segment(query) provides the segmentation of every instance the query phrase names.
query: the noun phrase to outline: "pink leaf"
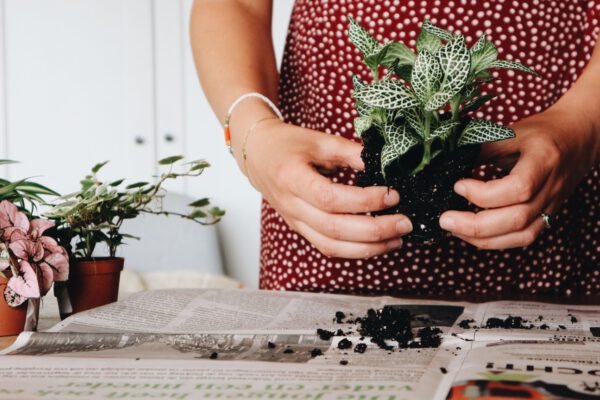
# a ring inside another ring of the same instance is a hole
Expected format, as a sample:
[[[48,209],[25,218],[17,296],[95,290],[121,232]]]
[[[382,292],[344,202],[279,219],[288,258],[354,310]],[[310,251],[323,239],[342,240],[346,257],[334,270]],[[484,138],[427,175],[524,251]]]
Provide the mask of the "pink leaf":
[[[51,268],[53,271],[53,281],[67,281],[69,274],[69,266],[68,257],[64,254],[57,252],[58,253],[53,253],[45,257],[43,261],[39,265],[43,268]]]
[[[32,238],[36,239],[42,236],[43,232],[51,228],[55,225],[53,221],[42,219],[36,219],[31,221],[29,233],[31,234]]]
[[[42,273],[42,282],[41,295],[43,296],[49,291],[52,286],[54,279],[54,274],[53,270],[46,264],[44,263],[39,265],[40,269]]]
[[[0,258],[0,271],[4,271],[6,269],[10,266],[10,263],[8,259]]]
[[[18,240],[10,243],[9,248],[17,258],[24,260],[28,260],[31,253],[31,243],[27,240]]]
[[[7,242],[13,242],[19,240],[24,240],[28,239],[27,232],[22,230],[21,228],[11,227],[7,227],[9,228],[5,228],[3,232],[2,239]]]
[[[4,229],[8,227],[13,227],[14,225],[13,221],[18,210],[16,206],[7,200],[3,200],[0,204],[0,229]]]
[[[14,276],[10,278],[7,284],[12,290],[21,296],[28,298],[40,298],[40,290],[37,277],[31,265],[25,261],[20,261],[20,273],[18,276]]]
[[[60,246],[59,246],[55,239],[52,238],[47,236],[42,236],[37,240],[41,243],[45,250],[46,250],[50,253],[62,252],[65,250]]]
[[[4,297],[7,304],[11,307],[17,307],[27,301],[27,298],[19,295],[13,290],[7,286],[4,291]]]

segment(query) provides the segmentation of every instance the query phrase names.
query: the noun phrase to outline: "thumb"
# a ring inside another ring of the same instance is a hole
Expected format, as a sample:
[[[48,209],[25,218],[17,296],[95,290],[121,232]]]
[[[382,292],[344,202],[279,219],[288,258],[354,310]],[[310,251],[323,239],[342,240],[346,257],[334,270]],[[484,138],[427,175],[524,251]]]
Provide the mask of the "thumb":
[[[360,156],[364,145],[339,136],[323,134],[324,136],[319,144],[318,160],[313,160],[317,163],[324,163],[324,166],[328,168],[335,167],[348,167],[357,170],[364,170],[364,164]]]

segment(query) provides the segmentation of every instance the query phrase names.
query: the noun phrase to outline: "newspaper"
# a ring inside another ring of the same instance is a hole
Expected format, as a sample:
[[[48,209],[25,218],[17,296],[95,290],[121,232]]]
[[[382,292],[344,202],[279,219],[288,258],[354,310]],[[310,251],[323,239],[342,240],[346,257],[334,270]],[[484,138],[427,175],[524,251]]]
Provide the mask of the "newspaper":
[[[519,302],[493,302],[480,304],[399,299],[390,297],[364,297],[322,294],[225,289],[185,290],[145,291],[119,302],[72,316],[45,332],[21,334],[13,345],[0,354],[0,399],[317,399],[362,400],[441,399],[583,399],[600,398],[600,311],[598,307]],[[437,326],[442,332],[442,344],[436,348],[383,349],[361,336],[356,318],[385,307],[410,310],[415,331],[425,326]],[[346,336],[320,337],[316,330],[340,331]],[[340,349],[338,345],[343,339],[352,342],[352,348]],[[367,344],[364,353],[354,352],[357,343]],[[341,310],[347,317],[337,321],[334,315]],[[494,326],[511,325],[510,329]]]

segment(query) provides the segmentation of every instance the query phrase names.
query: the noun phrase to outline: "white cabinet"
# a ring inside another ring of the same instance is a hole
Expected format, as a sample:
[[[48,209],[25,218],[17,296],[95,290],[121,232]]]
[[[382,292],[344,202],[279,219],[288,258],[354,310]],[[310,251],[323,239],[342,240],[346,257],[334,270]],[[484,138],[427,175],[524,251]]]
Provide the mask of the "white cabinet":
[[[10,158],[21,161],[20,165],[10,167],[10,178],[44,175],[39,180],[62,192],[67,192],[77,188],[79,181],[95,162],[111,159],[104,176],[114,178],[124,175],[133,179],[146,179],[155,172],[155,143],[152,8],[149,0],[4,0],[4,55],[5,75],[7,148]]]
[[[0,169],[0,175],[13,179],[31,176],[65,194],[77,189],[80,180],[97,161],[112,160],[101,175],[110,179],[124,177],[133,180],[147,180],[157,172],[156,160],[181,153],[188,159],[206,158],[212,165],[201,178],[171,183],[168,190],[193,196],[210,196],[214,203],[227,210],[227,215],[217,227],[227,273],[251,286],[256,286],[258,279],[260,196],[249,184],[225,148],[221,125],[214,115],[200,87],[192,57],[189,36],[189,14],[193,0],[0,0],[0,153],[0,157],[20,160],[21,164]],[[273,29],[277,56],[280,61],[293,0],[274,0],[274,18]]]

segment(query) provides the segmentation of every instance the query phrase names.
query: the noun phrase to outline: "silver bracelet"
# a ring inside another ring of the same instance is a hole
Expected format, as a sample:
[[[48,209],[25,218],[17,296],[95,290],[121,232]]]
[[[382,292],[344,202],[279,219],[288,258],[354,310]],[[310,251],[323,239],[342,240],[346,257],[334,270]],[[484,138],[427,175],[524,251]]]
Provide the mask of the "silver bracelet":
[[[227,113],[227,116],[223,124],[224,128],[224,132],[226,145],[230,153],[233,155],[233,150],[231,144],[231,135],[229,127],[230,120],[233,112],[238,105],[243,101],[249,98],[257,98],[261,100],[268,105],[271,110],[275,113],[280,120],[284,120],[283,116],[280,111],[277,107],[269,98],[262,94],[255,92],[251,92],[242,95],[237,98],[231,105]]]

